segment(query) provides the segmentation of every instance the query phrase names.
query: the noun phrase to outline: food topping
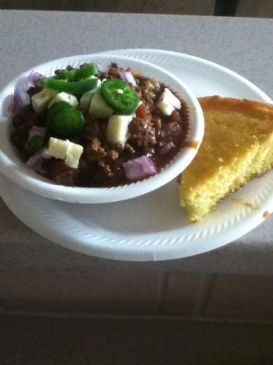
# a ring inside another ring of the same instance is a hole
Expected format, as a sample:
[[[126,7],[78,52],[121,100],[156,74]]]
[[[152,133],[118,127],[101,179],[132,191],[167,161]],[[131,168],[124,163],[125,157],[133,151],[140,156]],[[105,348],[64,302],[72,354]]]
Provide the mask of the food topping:
[[[45,139],[41,136],[39,135],[35,135],[30,138],[29,138],[24,147],[27,152],[31,154],[32,154],[38,151],[42,148],[44,140]]]
[[[97,87],[98,82],[97,78],[93,78],[76,81],[69,81],[61,79],[47,78],[49,79],[43,79],[41,82],[43,87],[61,92],[63,91],[76,96],[79,97],[84,93],[90,90],[95,90]]]
[[[157,106],[158,106],[164,115],[170,116],[175,109],[180,109],[181,107],[181,103],[179,99],[167,88],[165,88],[161,96],[158,101]]]
[[[55,75],[46,78],[36,72],[24,80],[25,89],[17,89],[13,100],[20,90],[22,97],[16,105],[13,121],[12,143],[16,146],[28,167],[59,184],[76,186],[99,187],[115,186],[138,181],[150,177],[171,161],[177,152],[184,146],[188,129],[188,114],[185,103],[173,91],[157,80],[136,73],[128,68],[119,68],[117,64],[111,64],[107,70],[101,71],[93,64],[83,64],[79,69],[69,66],[63,70],[56,70]]]
[[[101,118],[106,118],[110,117],[113,113],[113,109],[109,106],[103,98],[101,94],[101,92],[99,88],[94,94],[91,99],[89,110],[89,114],[96,117]]]
[[[78,69],[69,69],[59,71],[53,78],[56,79],[63,79],[69,81],[78,81],[84,79],[91,78],[98,73],[97,66],[94,64],[86,64],[84,65]]]
[[[63,101],[69,104],[74,107],[77,107],[79,103],[78,99],[73,95],[65,92],[60,92],[52,99],[48,106],[49,107],[50,107],[55,103],[59,103],[57,102]]]
[[[39,92],[33,95],[31,99],[32,105],[33,110],[38,113],[42,113],[47,107],[48,105],[56,95],[58,93],[55,91],[50,89],[44,88]]]
[[[133,115],[112,115],[109,119],[107,126],[106,137],[107,141],[112,144],[118,143],[125,144],[127,140],[128,136],[128,127],[133,118]]]
[[[156,167],[153,161],[148,157],[144,155],[138,158],[131,160],[128,161],[123,164],[125,174],[129,181],[136,181],[150,176],[155,174],[157,171]]]
[[[73,143],[68,140],[62,140],[55,138],[51,137],[49,141],[49,145],[47,150],[46,148],[43,153],[46,158],[53,157],[57,159],[61,159],[64,160],[65,164],[70,167],[73,168],[77,168],[79,163],[79,160],[83,152],[83,148],[81,145]]]
[[[135,110],[138,104],[139,100],[137,95],[135,91],[131,89],[127,83],[121,80],[113,78],[114,79],[109,79],[102,83],[101,90],[101,94],[105,101],[114,111],[123,115],[128,115],[132,114]]]
[[[47,125],[46,123],[48,134],[51,136],[62,138],[66,138],[78,136],[84,127],[85,121],[82,113],[71,106],[71,105],[64,101],[62,101],[52,105],[48,111],[46,119]]]

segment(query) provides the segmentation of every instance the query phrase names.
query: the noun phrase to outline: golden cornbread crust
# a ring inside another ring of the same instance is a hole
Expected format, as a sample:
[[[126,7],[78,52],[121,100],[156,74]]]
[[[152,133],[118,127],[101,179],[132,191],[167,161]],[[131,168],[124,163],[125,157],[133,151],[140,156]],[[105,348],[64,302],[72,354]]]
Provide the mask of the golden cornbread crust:
[[[180,204],[187,209],[190,221],[197,221],[214,209],[218,201],[230,193],[237,190],[253,177],[262,175],[273,166],[273,105],[261,102],[242,99],[224,98],[217,96],[199,98],[205,120],[205,135],[197,156],[191,164],[183,173],[180,178]]]

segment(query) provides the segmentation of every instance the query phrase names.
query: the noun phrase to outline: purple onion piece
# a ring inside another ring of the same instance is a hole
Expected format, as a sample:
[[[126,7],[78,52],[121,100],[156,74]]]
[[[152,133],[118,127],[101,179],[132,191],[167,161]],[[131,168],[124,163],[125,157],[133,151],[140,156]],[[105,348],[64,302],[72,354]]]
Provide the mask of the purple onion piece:
[[[35,87],[39,86],[40,82],[44,77],[43,75],[37,72],[32,71],[29,75],[27,79],[29,84],[29,87]]]
[[[21,109],[26,106],[30,104],[31,100],[30,96],[28,93],[28,89],[31,87],[36,87],[38,86],[40,81],[43,77],[40,73],[32,71],[28,76],[23,76],[25,77],[20,78],[15,87],[14,94],[12,109],[15,114]]]
[[[14,92],[13,105],[13,109],[15,113],[24,107],[30,104],[30,97],[28,93],[24,90],[19,87],[17,88],[16,88]]]
[[[27,160],[26,165],[27,166],[33,170],[33,171],[37,172],[41,171],[42,164],[43,160],[42,151],[38,152],[33,155]]]
[[[119,72],[120,76],[122,80],[133,85],[133,86],[137,86],[136,80],[135,80],[133,75],[130,71],[126,71],[122,69]]]
[[[174,149],[175,148],[175,144],[173,142],[169,142],[161,148],[158,152],[159,155],[164,155],[168,153]]]
[[[144,178],[154,175],[157,171],[156,167],[153,161],[148,157],[144,155],[140,157],[123,163],[123,167],[126,178],[130,181],[137,181]]]

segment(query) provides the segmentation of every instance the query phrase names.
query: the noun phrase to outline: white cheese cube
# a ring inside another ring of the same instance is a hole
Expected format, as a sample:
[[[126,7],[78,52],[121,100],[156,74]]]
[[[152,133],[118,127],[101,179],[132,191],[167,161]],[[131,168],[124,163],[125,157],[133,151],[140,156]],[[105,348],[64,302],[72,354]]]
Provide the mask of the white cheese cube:
[[[55,103],[63,101],[66,102],[72,106],[76,108],[77,107],[79,103],[77,99],[74,95],[65,92],[61,92],[57,94],[48,105],[49,108]]]
[[[112,115],[109,119],[107,127],[106,136],[107,141],[110,143],[122,143],[122,144],[126,143],[128,136],[128,130],[129,124],[132,120],[133,119],[133,115]]]
[[[80,158],[83,152],[83,148],[81,145],[70,142],[69,143],[69,144],[65,160],[65,164],[70,167],[73,168],[78,168]]]
[[[47,150],[46,150],[45,154],[51,157],[53,157],[59,159],[65,159],[65,157],[66,157],[69,145],[68,144],[69,141],[67,140],[63,140],[52,137],[50,137],[49,141],[49,145]]]
[[[158,108],[162,111],[162,113],[168,116],[176,109],[178,109],[181,107],[181,103],[179,99],[167,88],[165,88],[157,103]]]
[[[99,118],[106,118],[110,117],[113,113],[113,111],[106,103],[100,93],[100,88],[96,90],[91,100],[89,110],[90,115],[93,115]]]
[[[58,92],[50,89],[44,88],[39,92],[31,97],[32,107],[35,112],[39,113],[43,112],[54,97],[55,97],[57,93]]]
[[[68,140],[63,140],[51,137],[50,136],[49,144],[48,148],[43,150],[43,157],[48,158],[53,157],[57,159],[60,159],[64,160],[65,164],[70,167],[73,168],[78,168],[80,158],[83,152],[83,148],[81,145],[73,143]]]

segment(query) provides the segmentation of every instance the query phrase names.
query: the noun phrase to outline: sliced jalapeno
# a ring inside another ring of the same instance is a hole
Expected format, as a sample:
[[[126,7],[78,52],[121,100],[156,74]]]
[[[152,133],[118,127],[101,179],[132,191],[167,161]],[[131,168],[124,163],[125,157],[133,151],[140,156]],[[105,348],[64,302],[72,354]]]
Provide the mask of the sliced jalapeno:
[[[101,90],[101,94],[107,104],[113,109],[117,112],[123,115],[128,115],[132,114],[138,105],[139,99],[136,93],[131,89],[127,83],[121,80],[114,78],[106,80],[102,83]]]
[[[68,103],[64,101],[60,101],[55,103],[48,109],[46,117],[46,122],[48,123],[50,119],[53,119],[56,114],[67,108],[69,108],[73,109],[73,107]]]
[[[81,81],[69,81],[61,79],[48,78],[41,80],[41,82],[42,86],[51,89],[56,90],[61,92],[63,91],[74,95],[78,97],[80,97],[84,92],[94,90],[97,88],[98,83],[98,79],[96,78],[80,80]]]
[[[65,102],[60,102],[52,105],[52,106],[48,111],[46,121],[47,128],[47,132],[49,136],[57,137],[62,139],[67,138],[78,136],[81,132],[84,126],[85,122],[84,118],[81,112],[75,109],[69,104]]]
[[[55,79],[64,79],[68,81],[78,81],[82,79],[86,79],[98,73],[97,66],[94,64],[87,64],[85,65],[84,65],[78,69],[72,70],[64,70],[53,77]]]

